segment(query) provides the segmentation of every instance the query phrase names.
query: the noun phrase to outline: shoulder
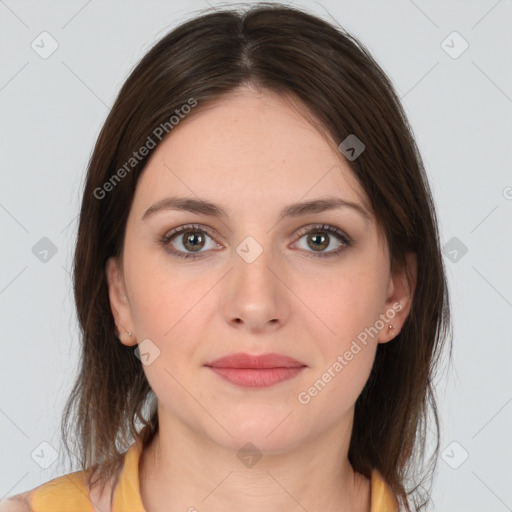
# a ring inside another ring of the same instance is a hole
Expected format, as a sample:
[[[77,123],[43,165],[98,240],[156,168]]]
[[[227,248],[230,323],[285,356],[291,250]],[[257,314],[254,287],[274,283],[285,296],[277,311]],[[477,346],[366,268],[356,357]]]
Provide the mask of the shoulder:
[[[0,512],[110,512],[114,493],[117,489],[119,483],[122,483],[119,500],[128,499],[127,504],[131,509],[134,498],[138,498],[138,475],[137,471],[139,455],[135,444],[128,453],[128,459],[129,464],[128,471],[122,475],[126,468],[124,463],[107,482],[96,484],[99,480],[95,478],[96,474],[95,470],[78,471],[57,477],[32,489],[22,493],[5,498],[0,501]],[[144,510],[139,497],[137,509]],[[88,486],[91,480],[92,489]]]
[[[29,497],[30,492],[26,492],[20,494],[14,495],[10,497],[5,498],[0,501],[0,512],[31,512]]]
[[[89,498],[89,492],[87,484],[87,473],[78,470],[77,472],[66,474],[51,480],[23,493],[4,498],[0,503],[0,512],[55,512],[60,506],[64,510],[72,510],[75,512],[90,512],[91,508],[91,501]]]

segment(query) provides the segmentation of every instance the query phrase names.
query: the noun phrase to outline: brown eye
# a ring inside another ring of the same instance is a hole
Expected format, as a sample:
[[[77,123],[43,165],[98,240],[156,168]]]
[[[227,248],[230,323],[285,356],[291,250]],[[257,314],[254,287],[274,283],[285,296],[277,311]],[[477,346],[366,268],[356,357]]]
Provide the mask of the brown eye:
[[[353,245],[353,241],[349,236],[344,234],[341,230],[334,226],[322,224],[323,225],[309,226],[299,233],[300,239],[306,238],[306,247],[300,247],[300,243],[298,248],[305,248],[310,257],[329,257],[338,255],[347,248]],[[334,239],[334,242],[338,241],[338,246],[336,246],[331,250],[326,250],[333,242]]]
[[[205,238],[200,231],[188,231],[183,234],[181,234],[182,238],[182,242],[184,246],[187,250],[197,251],[204,247],[205,242]]]
[[[197,225],[187,225],[178,227],[167,234],[161,239],[161,243],[170,254],[185,258],[191,257],[194,258],[201,257],[205,251],[201,250],[219,247],[205,228],[204,229]],[[208,238],[211,240],[210,246],[207,247]]]
[[[322,250],[326,248],[329,244],[329,236],[324,233],[320,232],[313,232],[308,235],[307,242],[310,247],[315,250]]]

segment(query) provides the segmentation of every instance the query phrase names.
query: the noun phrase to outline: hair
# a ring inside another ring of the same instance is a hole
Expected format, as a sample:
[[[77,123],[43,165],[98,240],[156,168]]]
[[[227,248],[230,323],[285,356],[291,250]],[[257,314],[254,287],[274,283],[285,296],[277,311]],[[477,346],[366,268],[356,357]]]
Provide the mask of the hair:
[[[378,346],[370,375],[356,403],[348,457],[354,470],[369,478],[373,469],[378,469],[403,508],[419,510],[427,506],[430,498],[423,485],[432,482],[438,458],[440,430],[433,383],[443,348],[451,341],[450,307],[434,204],[420,154],[403,109],[388,77],[361,43],[343,29],[305,11],[274,3],[261,3],[245,9],[232,8],[203,13],[172,29],[143,56],[123,85],[102,127],[89,162],[81,206],[73,269],[73,284],[81,337],[81,349],[78,374],[64,408],[61,429],[66,451],[71,454],[70,442],[73,438],[82,470],[97,469],[98,481],[104,484],[121,468],[125,451],[135,441],[147,447],[158,430],[157,401],[134,350],[119,341],[109,302],[105,265],[110,256],[122,256],[125,228],[138,180],[155,148],[165,137],[158,136],[164,126],[166,134],[172,135],[169,120],[182,106],[198,102],[190,116],[243,86],[252,86],[297,100],[337,145],[352,133],[365,143],[365,149],[356,160],[346,162],[369,198],[379,226],[389,245],[391,266],[404,268],[406,253],[417,254],[417,276],[411,310],[400,332],[393,341]],[[434,421],[435,448],[431,457],[425,460],[427,429],[431,416]],[[149,144],[150,139],[155,147],[135,159],[134,152]]]

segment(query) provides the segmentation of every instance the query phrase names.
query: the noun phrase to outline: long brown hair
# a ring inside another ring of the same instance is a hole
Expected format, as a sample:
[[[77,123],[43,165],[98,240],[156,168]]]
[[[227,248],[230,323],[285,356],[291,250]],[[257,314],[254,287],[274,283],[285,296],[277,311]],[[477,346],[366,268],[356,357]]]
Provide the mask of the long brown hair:
[[[380,472],[406,510],[419,510],[429,503],[426,485],[432,480],[439,452],[439,424],[433,382],[443,347],[451,343],[451,326],[448,294],[434,204],[422,160],[402,106],[387,76],[360,42],[348,33],[312,14],[283,5],[262,3],[245,9],[234,8],[204,12],[169,32],[142,58],[123,85],[99,135],[89,163],[81,207],[74,263],[74,291],[81,334],[80,370],[64,410],[61,427],[66,452],[77,455],[82,470],[96,467],[99,481],[104,483],[119,470],[125,451],[135,439],[147,446],[158,429],[156,399],[133,349],[119,342],[108,298],[105,267],[108,257],[122,254],[125,228],[137,182],[154,148],[134,159],[134,153],[144,146],[157,146],[172,129],[171,117],[186,104],[197,103],[188,116],[243,85],[249,84],[296,98],[337,144],[353,133],[365,143],[365,152],[348,164],[372,203],[371,207],[389,244],[392,265],[405,265],[404,255],[409,252],[417,254],[417,279],[411,311],[395,341],[379,345],[371,375],[357,400],[348,457],[353,469],[369,478],[374,467]],[[425,459],[426,437],[432,417],[436,444],[431,458]]]

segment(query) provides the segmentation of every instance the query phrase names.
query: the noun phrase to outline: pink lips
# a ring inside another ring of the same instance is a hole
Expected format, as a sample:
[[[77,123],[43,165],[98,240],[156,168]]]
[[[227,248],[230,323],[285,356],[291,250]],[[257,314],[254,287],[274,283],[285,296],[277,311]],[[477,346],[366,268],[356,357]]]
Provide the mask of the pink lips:
[[[204,365],[211,368],[217,374],[234,384],[247,387],[267,387],[292,378],[300,373],[306,366],[306,365],[292,358],[283,355],[272,353],[257,356],[253,356],[243,353],[239,353],[229,355]]]

